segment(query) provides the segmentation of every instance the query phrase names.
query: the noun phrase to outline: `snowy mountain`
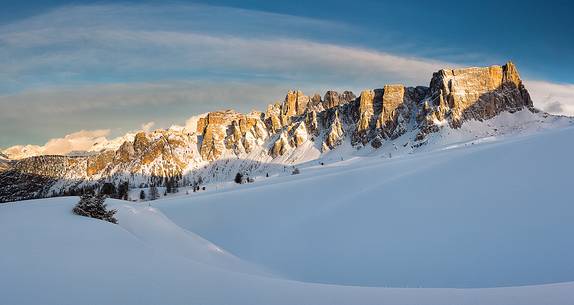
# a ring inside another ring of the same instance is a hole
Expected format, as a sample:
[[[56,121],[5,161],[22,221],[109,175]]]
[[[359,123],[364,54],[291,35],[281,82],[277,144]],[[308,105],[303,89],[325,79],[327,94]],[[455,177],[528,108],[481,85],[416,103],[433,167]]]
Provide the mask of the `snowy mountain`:
[[[468,140],[480,136],[498,136],[524,129],[542,129],[571,124],[570,119],[550,116],[535,109],[514,65],[510,62],[503,66],[442,70],[433,74],[429,87],[406,87],[402,85],[385,85],[382,89],[364,90],[358,97],[348,91],[341,93],[328,90],[323,97],[316,95],[309,97],[298,91],[289,91],[283,102],[269,105],[265,112],[238,113],[232,110],[211,112],[197,118],[184,127],[130,134],[91,149],[88,154],[76,154],[72,156],[41,155],[18,160],[0,174],[0,202],[77,193],[87,188],[97,188],[107,182],[117,185],[127,182],[132,189],[152,185],[162,186],[169,182],[181,186],[214,184],[232,180],[238,172],[253,177],[285,173],[288,166],[334,156],[345,159],[354,156],[377,152],[388,154],[407,154],[424,150],[438,143],[447,144],[445,138],[461,137]],[[505,121],[485,122],[501,115],[505,117]]]
[[[66,154],[68,156],[89,156],[108,150],[116,150],[126,141],[132,141],[136,133],[126,133],[128,134],[109,140],[104,136],[100,136],[90,140],[93,144],[84,149],[73,150]],[[31,157],[52,154],[53,147],[50,146],[57,143],[50,142],[43,146],[35,145],[16,145],[3,150],[2,153],[7,157],[14,160],[23,159]],[[86,144],[81,142],[86,139],[85,135],[82,135],[83,131],[81,131],[67,136],[63,139],[80,144],[79,146],[86,146]]]

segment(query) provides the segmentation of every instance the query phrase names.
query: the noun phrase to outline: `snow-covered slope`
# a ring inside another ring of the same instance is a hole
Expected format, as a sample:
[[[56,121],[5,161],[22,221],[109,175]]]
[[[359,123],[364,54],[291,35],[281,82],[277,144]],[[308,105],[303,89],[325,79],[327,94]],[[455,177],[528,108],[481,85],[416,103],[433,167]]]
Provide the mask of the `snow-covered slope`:
[[[291,279],[329,283],[379,286],[480,287],[524,285],[574,280],[574,240],[568,232],[574,232],[574,197],[570,191],[574,165],[571,158],[574,153],[574,128],[569,128],[536,135],[497,140],[462,143],[423,153],[402,155],[390,159],[386,156],[360,157],[323,166],[310,164],[295,178],[288,176],[270,179],[224,192],[207,193],[186,198],[161,201],[155,205],[178,224],[214,242],[242,258],[261,264]]]
[[[129,203],[109,199],[109,206],[118,210],[119,225],[73,215],[70,210],[78,198],[68,197],[27,201],[0,205],[0,288],[0,304],[571,304],[574,297],[574,221],[574,209],[570,187],[574,164],[571,160],[574,150],[574,128],[564,128],[535,134],[504,138],[463,139],[454,145],[437,145],[415,154],[388,155],[379,153],[319,164],[319,160],[300,165],[301,174],[270,177],[245,185],[231,185],[226,188],[146,203]]]

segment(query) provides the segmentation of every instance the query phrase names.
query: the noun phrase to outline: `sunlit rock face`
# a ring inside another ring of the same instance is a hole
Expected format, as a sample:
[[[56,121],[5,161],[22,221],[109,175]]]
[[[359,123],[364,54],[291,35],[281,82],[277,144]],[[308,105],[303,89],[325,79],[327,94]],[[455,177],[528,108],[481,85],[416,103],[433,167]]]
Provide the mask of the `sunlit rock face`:
[[[405,87],[402,85],[385,85],[383,90],[382,105],[381,113],[377,122],[377,127],[384,129],[394,129],[396,126],[399,113],[397,111],[399,107],[403,105],[405,96]]]
[[[282,115],[286,117],[290,117],[296,115],[300,115],[304,113],[307,108],[310,98],[302,93],[299,89],[298,91],[290,91],[288,92],[282,107]]]
[[[374,104],[377,103],[376,98],[375,90],[365,90],[361,92],[359,99],[359,109],[358,107],[359,118],[357,123],[355,132],[353,136],[353,144],[365,144],[368,140],[369,132],[371,131],[372,123],[372,119],[374,115]]]
[[[471,119],[482,120],[491,118],[503,111],[513,112],[525,108],[533,109],[533,103],[521,80],[517,70],[513,63],[509,62],[503,66],[478,67],[448,70],[444,69],[434,73],[430,83],[429,96],[424,100],[422,121],[423,134],[437,130],[436,125],[445,120],[453,127],[460,127],[464,121]]]
[[[339,118],[339,114],[337,109],[333,115],[332,119],[328,120],[331,122],[328,125],[327,133],[324,141],[322,145],[322,152],[335,148],[343,142],[344,136],[343,126]]]
[[[357,97],[352,91],[326,91],[322,97],[317,92],[309,96],[298,90],[288,91],[283,101],[270,104],[263,112],[240,113],[230,110],[211,112],[198,119],[195,130],[177,129],[142,131],[128,138],[123,144],[80,157],[58,156],[43,156],[12,160],[2,157],[0,164],[0,201],[19,199],[26,193],[17,191],[26,187],[36,197],[47,196],[53,192],[61,193],[74,188],[100,184],[107,181],[128,181],[135,186],[152,184],[163,185],[168,177],[181,181],[217,181],[233,179],[237,171],[249,172],[270,168],[277,164],[291,164],[302,161],[301,157],[315,150],[315,155],[335,149],[343,143],[359,148],[369,145],[377,149],[409,131],[415,131],[413,142],[424,142],[425,136],[446,126],[458,129],[465,121],[490,119],[503,111],[513,112],[525,108],[535,111],[529,95],[522,82],[515,66],[510,62],[502,66],[480,67],[460,69],[443,69],[433,74],[429,86],[407,87],[400,84],[382,85],[382,89],[365,89]]]
[[[1,154],[0,155],[0,172],[1,172],[8,169],[10,166],[10,159],[5,156]]]
[[[213,161],[221,158],[227,150],[231,150],[237,155],[251,152],[256,145],[258,145],[258,140],[264,140],[268,135],[268,128],[273,132],[280,129],[282,125],[278,120],[277,114],[272,106],[267,110],[271,118],[269,127],[266,126],[262,120],[263,114],[258,112],[253,112],[245,115],[231,110],[216,112],[211,112],[204,118],[199,119],[197,129],[201,137],[201,143],[200,154],[203,159],[207,161]]]

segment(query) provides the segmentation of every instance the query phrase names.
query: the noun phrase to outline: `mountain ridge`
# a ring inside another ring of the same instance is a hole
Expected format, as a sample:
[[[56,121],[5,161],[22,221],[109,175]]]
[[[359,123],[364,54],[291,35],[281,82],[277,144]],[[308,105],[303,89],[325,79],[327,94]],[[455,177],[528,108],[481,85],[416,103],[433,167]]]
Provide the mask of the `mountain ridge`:
[[[358,97],[352,92],[327,91],[322,99],[320,95],[307,96],[298,90],[289,91],[283,102],[269,105],[264,112],[254,111],[244,114],[230,110],[210,112],[198,118],[196,128],[186,128],[136,132],[132,140],[129,136],[119,147],[102,151],[86,156],[39,156],[13,161],[0,174],[0,201],[66,194],[87,188],[97,188],[107,181],[116,184],[128,181],[131,187],[161,186],[170,181],[183,186],[231,180],[238,171],[247,174],[280,171],[291,165],[316,159],[346,143],[358,151],[362,148],[378,149],[386,145],[396,146],[394,140],[406,134],[413,134],[404,145],[415,149],[425,144],[429,134],[435,133],[446,127],[456,129],[471,120],[481,121],[490,119],[503,112],[512,113],[523,110],[538,114],[513,62],[509,62],[503,66],[475,67],[459,69],[443,69],[433,74],[429,87],[408,87],[398,84],[385,85],[380,89],[363,90]]]

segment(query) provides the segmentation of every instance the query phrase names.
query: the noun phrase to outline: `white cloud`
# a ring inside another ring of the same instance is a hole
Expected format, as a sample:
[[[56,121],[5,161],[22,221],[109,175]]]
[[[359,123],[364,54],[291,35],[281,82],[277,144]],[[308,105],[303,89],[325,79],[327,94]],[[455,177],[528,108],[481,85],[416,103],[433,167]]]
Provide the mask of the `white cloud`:
[[[3,151],[10,159],[19,159],[32,156],[41,155],[50,155],[52,154],[63,155],[78,151],[89,151],[95,144],[108,142],[107,137],[110,133],[110,129],[101,129],[99,130],[83,130],[72,133],[60,138],[56,138],[50,139],[45,145],[19,145],[10,147]]]
[[[524,81],[525,85],[530,94],[534,104],[534,106],[549,113],[561,115],[574,116],[574,84],[560,84],[543,81]]]
[[[154,120],[149,122],[145,123],[141,125],[141,130],[146,131],[146,132],[151,130],[151,129],[155,124]]]

